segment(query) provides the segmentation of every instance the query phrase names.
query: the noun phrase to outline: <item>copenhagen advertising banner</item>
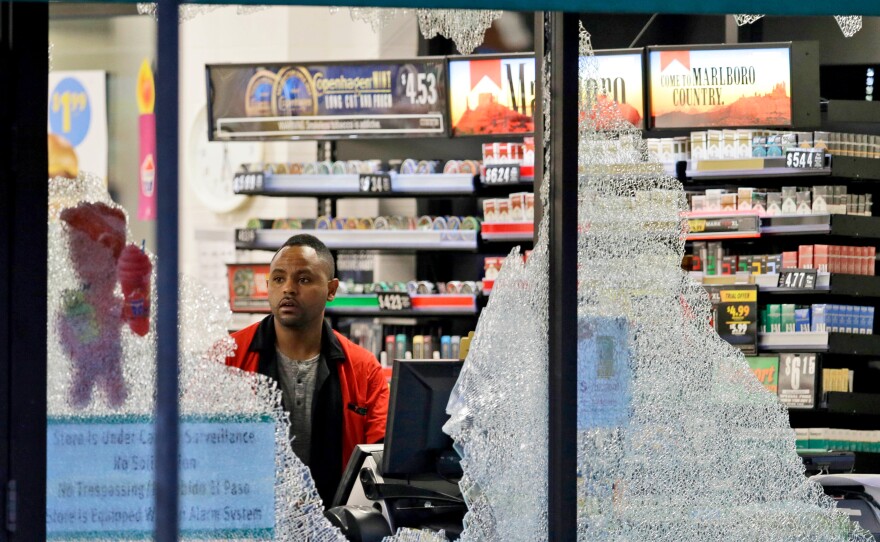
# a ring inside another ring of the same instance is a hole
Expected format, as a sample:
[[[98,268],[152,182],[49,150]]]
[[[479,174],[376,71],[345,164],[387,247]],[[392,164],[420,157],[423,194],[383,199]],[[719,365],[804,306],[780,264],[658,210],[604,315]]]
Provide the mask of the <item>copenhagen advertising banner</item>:
[[[358,136],[438,136],[446,134],[447,97],[445,59],[426,57],[418,60],[298,64],[207,65],[210,140],[253,140],[330,139]]]
[[[786,43],[770,47],[697,48],[667,47],[648,48],[650,112],[653,128],[744,127],[788,127],[793,125],[792,112],[792,96],[791,49]]]

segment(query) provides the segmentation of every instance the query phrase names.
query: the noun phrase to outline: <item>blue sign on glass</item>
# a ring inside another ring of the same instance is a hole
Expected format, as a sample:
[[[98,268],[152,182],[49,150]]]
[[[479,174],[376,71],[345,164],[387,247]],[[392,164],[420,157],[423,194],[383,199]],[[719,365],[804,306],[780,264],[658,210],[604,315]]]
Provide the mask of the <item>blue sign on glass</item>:
[[[591,317],[580,319],[578,326],[578,430],[625,427],[628,423],[630,412],[632,371],[630,365],[628,327],[624,318]]]
[[[446,132],[447,97],[445,60],[441,58],[421,58],[417,60],[283,65],[212,65],[207,67],[208,92],[211,115],[211,140],[250,140],[371,136],[442,135]]]
[[[150,417],[114,416],[87,418],[49,418],[47,432],[47,487],[46,526],[48,539],[101,539],[150,537],[154,524],[155,435],[154,425]],[[207,417],[187,417],[181,421],[179,466],[180,480],[180,531],[182,536],[199,537],[269,539],[273,538],[275,521],[275,421],[268,416],[236,417]]]

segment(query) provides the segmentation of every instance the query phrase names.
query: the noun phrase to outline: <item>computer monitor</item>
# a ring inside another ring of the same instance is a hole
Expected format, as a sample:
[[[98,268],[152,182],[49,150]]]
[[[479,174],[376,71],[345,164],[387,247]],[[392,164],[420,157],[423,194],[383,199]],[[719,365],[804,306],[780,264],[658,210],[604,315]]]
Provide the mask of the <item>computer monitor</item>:
[[[381,468],[383,476],[408,476],[437,472],[437,459],[449,452],[454,453],[452,439],[441,430],[448,419],[446,408],[452,390],[458,379],[462,365],[461,360],[395,360],[391,384],[389,409]]]

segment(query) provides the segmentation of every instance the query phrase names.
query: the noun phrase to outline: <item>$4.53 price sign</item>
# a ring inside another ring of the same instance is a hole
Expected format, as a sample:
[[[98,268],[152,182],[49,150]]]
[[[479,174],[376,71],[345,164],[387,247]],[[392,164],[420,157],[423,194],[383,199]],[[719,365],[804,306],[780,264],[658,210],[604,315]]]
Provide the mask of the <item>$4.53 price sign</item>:
[[[377,295],[378,299],[379,309],[385,311],[399,311],[410,310],[412,307],[412,302],[409,294],[397,292],[379,292]]]
[[[804,169],[820,169],[824,167],[824,159],[825,153],[823,149],[805,148],[789,149],[786,152],[786,167]]]
[[[817,270],[813,269],[786,269],[779,272],[778,288],[793,289],[802,289],[811,290],[816,288]]]
[[[433,105],[437,103],[438,97],[438,83],[436,74],[430,72],[426,73],[409,71],[402,71],[400,74],[401,84],[405,90],[405,95],[409,100],[411,104],[426,105]]]

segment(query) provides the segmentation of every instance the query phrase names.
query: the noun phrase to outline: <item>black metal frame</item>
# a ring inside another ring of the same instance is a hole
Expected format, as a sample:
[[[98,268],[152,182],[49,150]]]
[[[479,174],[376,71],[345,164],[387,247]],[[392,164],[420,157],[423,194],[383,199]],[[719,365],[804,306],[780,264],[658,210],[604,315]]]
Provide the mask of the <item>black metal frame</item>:
[[[578,88],[579,20],[576,14],[554,12],[549,15],[545,45],[551,52],[550,75],[550,124],[551,134],[549,219],[549,371],[548,534],[551,541],[576,541],[576,474],[577,327],[577,218]]]
[[[156,466],[155,474],[156,494],[155,539],[159,542],[177,541],[179,524],[178,513],[179,388],[178,375],[178,262],[179,258],[178,161],[179,82],[178,78],[179,46],[178,0],[159,0],[158,5],[157,135],[157,177],[160,188],[157,193],[157,293],[159,301],[157,319],[157,388],[155,448]]]
[[[46,453],[47,333],[47,314],[46,297],[48,240],[47,209],[48,200],[46,126],[48,75],[48,5],[43,3],[4,3],[0,4],[0,74],[4,75],[0,90],[0,231],[0,346],[0,483],[1,518],[0,540],[45,540],[46,477],[45,462]]]

